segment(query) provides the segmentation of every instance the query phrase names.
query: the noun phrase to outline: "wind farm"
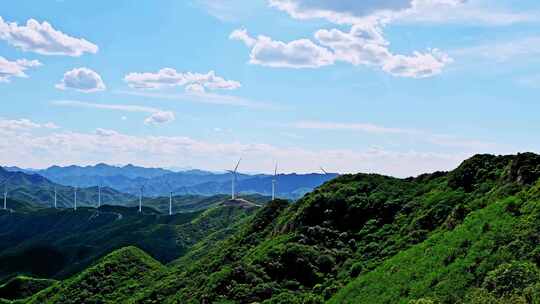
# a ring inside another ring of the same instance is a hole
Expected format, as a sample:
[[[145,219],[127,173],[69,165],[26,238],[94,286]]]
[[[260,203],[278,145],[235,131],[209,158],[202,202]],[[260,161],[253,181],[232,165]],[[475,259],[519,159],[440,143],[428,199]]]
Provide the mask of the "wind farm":
[[[207,0],[113,1],[19,0],[2,2],[0,18],[0,304],[443,304],[540,304],[540,151],[538,114],[540,110],[540,1],[536,0],[338,0]]]

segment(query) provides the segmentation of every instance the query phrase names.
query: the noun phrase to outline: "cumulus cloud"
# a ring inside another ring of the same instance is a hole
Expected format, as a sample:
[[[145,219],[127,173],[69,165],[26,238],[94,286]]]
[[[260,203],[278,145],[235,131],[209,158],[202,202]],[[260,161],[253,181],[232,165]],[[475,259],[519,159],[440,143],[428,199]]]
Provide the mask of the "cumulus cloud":
[[[10,61],[4,57],[0,56],[0,82],[9,82],[11,77],[17,77],[24,78],[28,77],[25,72],[26,69],[37,67],[43,65],[39,61],[35,60],[31,60],[21,59],[14,61]]]
[[[98,46],[82,38],[74,38],[55,29],[50,23],[46,22],[40,23],[33,19],[28,20],[26,24],[20,26],[16,23],[12,22],[5,22],[0,16],[0,39],[5,40],[9,44],[24,51],[28,51],[38,53],[44,55],[64,55],[76,57],[83,55],[85,53],[92,53],[94,54],[98,52]]]
[[[76,68],[65,73],[63,78],[60,83],[55,86],[57,88],[61,90],[72,89],[85,93],[89,93],[106,90],[106,87],[100,75],[94,71],[90,69],[82,67],[84,68]]]
[[[255,38],[250,37],[246,30],[236,30],[231,33],[230,39],[242,41],[247,46],[251,48],[250,59],[250,63],[260,65],[272,67],[305,68],[315,68],[333,64],[334,60],[333,54],[329,50],[314,43],[310,40],[306,39],[295,40],[287,43],[273,40],[269,37],[263,36],[259,36]]]
[[[156,108],[135,105],[115,104],[109,104],[95,103],[72,100],[57,100],[52,102],[53,105],[59,106],[63,106],[83,108],[97,109],[118,111],[147,113],[152,114],[144,120],[145,124],[150,124],[154,125],[167,123],[175,120],[175,115],[172,111],[167,111]]]
[[[389,49],[389,42],[384,39],[382,31],[379,27],[354,25],[349,32],[343,32],[337,29],[327,30],[319,30],[315,35],[316,39],[323,45],[330,48],[334,53],[337,60],[348,62],[354,65],[359,65],[378,66],[384,71],[396,76],[416,78],[421,78],[430,77],[441,73],[443,69],[447,64],[452,62],[452,59],[446,54],[436,49],[429,50],[424,53],[416,51],[410,56],[398,54],[393,54]]]
[[[315,0],[269,0],[269,5],[287,13],[292,17],[298,19],[315,19],[313,18],[325,19],[331,22],[339,24],[371,24],[386,23],[399,18],[414,16],[418,17],[428,15],[434,12],[438,12],[453,8],[467,2],[466,0],[401,0],[379,1],[367,1],[347,0],[337,1]]]
[[[120,135],[121,134],[113,130],[98,128],[97,130],[96,128],[95,134],[101,137],[111,137]]]
[[[462,0],[408,0],[370,1],[346,0],[338,1],[316,0],[268,0],[269,6],[285,12],[293,18],[301,20],[312,19],[324,19],[335,24],[352,26],[348,32],[338,29],[322,29],[316,32],[314,40],[302,39],[286,42],[264,36],[253,37],[244,29],[236,30],[230,34],[230,39],[241,41],[250,49],[250,63],[272,67],[305,68],[316,68],[333,64],[340,61],[356,65],[374,66],[397,77],[426,78],[440,74],[453,60],[447,53],[437,49],[416,50],[409,54],[395,54],[390,49],[390,42],[384,38],[383,29],[391,24],[398,23],[442,23],[477,24],[496,26],[527,22],[540,22],[539,12],[521,12],[494,5],[487,6],[487,2]],[[490,54],[492,49],[487,49],[486,53]],[[508,49],[513,50],[512,45]]]
[[[375,15],[386,15],[390,13],[411,9],[414,1],[408,0],[372,1],[343,0],[339,1],[311,0],[269,0],[270,6],[286,12],[294,18],[301,19],[323,18],[335,23],[343,24],[364,23],[370,19]]]
[[[316,68],[334,64],[337,60],[355,65],[375,66],[395,76],[417,78],[430,77],[441,73],[443,68],[453,60],[446,54],[436,49],[425,52],[415,52],[410,56],[392,53],[389,49],[389,42],[384,38],[381,27],[361,25],[354,25],[348,33],[337,29],[320,30],[315,33],[315,38],[318,44],[306,39],[297,40],[287,43],[275,41],[268,37],[262,36],[254,38],[249,35],[246,30],[236,30],[230,35],[231,39],[242,41],[247,46],[251,48],[250,63],[273,67],[304,68]]]
[[[148,124],[161,124],[170,122],[174,121],[175,117],[174,113],[173,113],[169,111],[161,111],[153,113],[150,117],[149,117],[145,119],[145,123]]]
[[[188,91],[205,91],[205,89],[215,90],[219,89],[226,90],[234,90],[241,87],[240,83],[232,80],[228,80],[216,75],[214,71],[210,71],[205,74],[195,73],[189,72],[183,73],[171,68],[164,68],[155,73],[130,73],[124,77],[124,80],[130,87],[138,89],[157,89],[165,87],[185,86]]]

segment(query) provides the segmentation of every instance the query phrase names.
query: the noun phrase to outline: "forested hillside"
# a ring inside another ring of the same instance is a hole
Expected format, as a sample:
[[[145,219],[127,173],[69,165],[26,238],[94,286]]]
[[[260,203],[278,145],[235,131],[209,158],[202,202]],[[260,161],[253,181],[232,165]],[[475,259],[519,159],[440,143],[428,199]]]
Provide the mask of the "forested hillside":
[[[125,303],[399,303],[538,303],[540,299],[539,243],[540,215],[540,156],[528,153],[511,156],[476,155],[451,172],[438,172],[405,179],[363,174],[341,176],[323,185],[294,204],[279,200],[269,203],[243,222],[231,237],[221,238],[206,237],[193,246],[185,255],[164,268],[157,267],[159,278],[127,292],[131,274],[122,272],[105,273],[104,281],[114,276],[114,285],[121,293],[115,295]],[[86,295],[78,303],[94,303],[83,299],[96,299],[104,287],[99,280],[80,280],[93,269],[98,269],[110,261],[105,258],[89,270],[61,284],[43,291],[32,298],[31,303],[61,303],[75,289]],[[99,303],[115,303],[106,290]],[[152,270],[147,272],[150,277],[156,275]]]
[[[144,250],[153,257],[163,263],[167,263],[187,253],[191,247],[204,238],[218,232],[222,238],[234,232],[237,224],[255,210],[232,206],[228,207],[216,205],[200,211],[168,215],[162,214],[151,208],[144,208],[142,214],[138,213],[136,208],[129,208],[117,206],[103,206],[99,209],[89,208],[80,208],[76,211],[69,209],[41,209],[28,212],[0,212],[0,277],[0,282],[18,274],[30,275],[42,278],[64,278],[84,269],[106,254],[126,246],[134,245]]]

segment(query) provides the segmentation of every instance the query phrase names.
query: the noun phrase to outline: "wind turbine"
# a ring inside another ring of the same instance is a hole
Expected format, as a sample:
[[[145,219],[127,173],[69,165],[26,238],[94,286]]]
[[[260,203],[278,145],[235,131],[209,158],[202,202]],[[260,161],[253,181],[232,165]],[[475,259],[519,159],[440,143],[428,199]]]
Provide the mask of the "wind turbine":
[[[172,212],[173,194],[173,191],[171,186],[169,182],[167,181],[165,181],[168,187],[170,192],[169,193],[169,215],[170,217],[173,213]]]
[[[7,210],[7,192],[8,194],[7,187],[7,183],[14,175],[15,174],[11,174],[11,175],[3,180],[0,184],[4,184],[4,202],[3,209],[6,210]]]
[[[276,162],[274,174],[272,181],[272,201],[276,200],[275,199],[275,195],[277,182],[277,164]]]
[[[77,189],[78,191],[77,187],[74,187],[74,209],[76,212],[77,208]]]
[[[141,185],[140,190],[139,201],[139,205],[138,212],[141,213],[142,213],[142,204],[143,198],[144,188],[148,182],[148,180],[147,180]]]
[[[140,188],[139,202],[139,206],[138,211],[140,213],[142,213],[142,200],[144,188],[144,186],[143,184]]]
[[[321,165],[320,167],[321,171],[325,174],[323,175],[328,175],[328,173]]]
[[[54,190],[54,207],[56,210],[57,206],[57,189],[55,185]]]
[[[3,209],[6,210],[7,210],[7,182],[4,187],[4,205]]]
[[[101,185],[102,184],[98,185],[98,209],[100,208],[101,204]]]
[[[232,182],[231,195],[231,199],[234,200],[236,198],[235,185],[237,177],[237,171],[240,163],[242,159],[240,158],[235,167],[234,170],[227,170],[227,172],[231,173],[232,177]]]

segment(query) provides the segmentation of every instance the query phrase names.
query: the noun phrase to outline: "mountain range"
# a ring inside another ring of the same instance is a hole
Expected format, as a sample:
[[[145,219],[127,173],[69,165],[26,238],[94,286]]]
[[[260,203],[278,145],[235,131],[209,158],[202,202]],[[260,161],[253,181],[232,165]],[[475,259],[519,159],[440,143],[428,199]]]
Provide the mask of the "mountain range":
[[[325,183],[295,202],[280,200],[257,204],[242,200],[210,204],[208,209],[168,216],[152,208],[138,214],[135,208],[106,206],[102,209],[84,208],[79,211],[42,209],[33,211],[28,204],[19,204],[25,210],[12,213],[0,212],[0,244],[4,249],[0,254],[0,273],[6,283],[0,287],[2,293],[10,286],[21,292],[6,292],[14,302],[5,299],[3,303],[73,304],[78,303],[195,303],[328,304],[355,303],[361,304],[396,303],[423,304],[456,303],[471,304],[536,303],[540,302],[540,155],[529,153],[502,156],[475,155],[450,172],[436,172],[403,179],[373,174],[346,174]],[[41,263],[44,261],[70,261],[60,265]],[[49,251],[32,246],[50,244]],[[42,262],[31,267],[24,264],[34,260]],[[49,281],[41,281],[20,275],[31,275]],[[48,265],[43,273],[38,265]]]
[[[50,207],[54,206],[54,194],[56,190],[57,204],[58,207],[72,207],[74,203],[74,187],[62,185],[54,182],[36,173],[28,173],[16,171],[14,172],[7,171],[0,167],[0,183],[6,181],[0,185],[1,192],[7,191],[8,198],[18,200],[22,202],[35,204],[44,207]],[[102,202],[112,204],[120,204],[136,199],[132,195],[123,193],[108,187],[101,188]],[[98,198],[98,187],[82,187],[77,189],[77,201],[80,206],[91,206],[96,205]]]
[[[32,285],[33,294],[23,293],[18,303],[260,303],[322,304],[355,303],[361,304],[396,303],[426,304],[445,303],[538,303],[540,296],[539,240],[540,220],[540,155],[525,153],[506,156],[478,155],[466,160],[452,172],[437,172],[404,179],[372,174],[342,175],[324,184],[294,203],[276,200],[256,208],[240,220],[229,222],[230,233],[219,233],[200,238],[177,258],[165,263],[159,261],[159,250],[157,246],[134,245],[113,251],[79,273],[57,282],[45,284],[40,292],[31,280],[16,279],[19,285]],[[57,247],[67,252],[73,240]],[[199,213],[218,212],[224,207],[215,207]],[[161,237],[167,236],[168,232],[151,229]],[[203,232],[206,223],[195,227]],[[199,223],[195,218],[188,223]],[[1,265],[7,265],[0,256]]]
[[[138,195],[142,186],[144,187],[144,196],[159,196],[168,195],[171,191],[176,195],[203,195],[208,196],[227,193],[231,192],[231,173],[217,173],[200,170],[191,170],[178,172],[157,168],[147,168],[130,165],[120,167],[103,164],[92,166],[69,166],[65,167],[53,166],[44,170],[24,169],[16,167],[3,167],[9,171],[40,175],[58,184],[74,187],[92,187],[103,186],[117,191],[134,195]],[[278,184],[277,189],[277,196],[288,199],[296,200],[328,180],[335,178],[338,174],[279,174],[276,178]],[[271,195],[271,188],[273,176],[262,174],[252,175],[237,173],[237,189],[240,193],[251,194]]]

